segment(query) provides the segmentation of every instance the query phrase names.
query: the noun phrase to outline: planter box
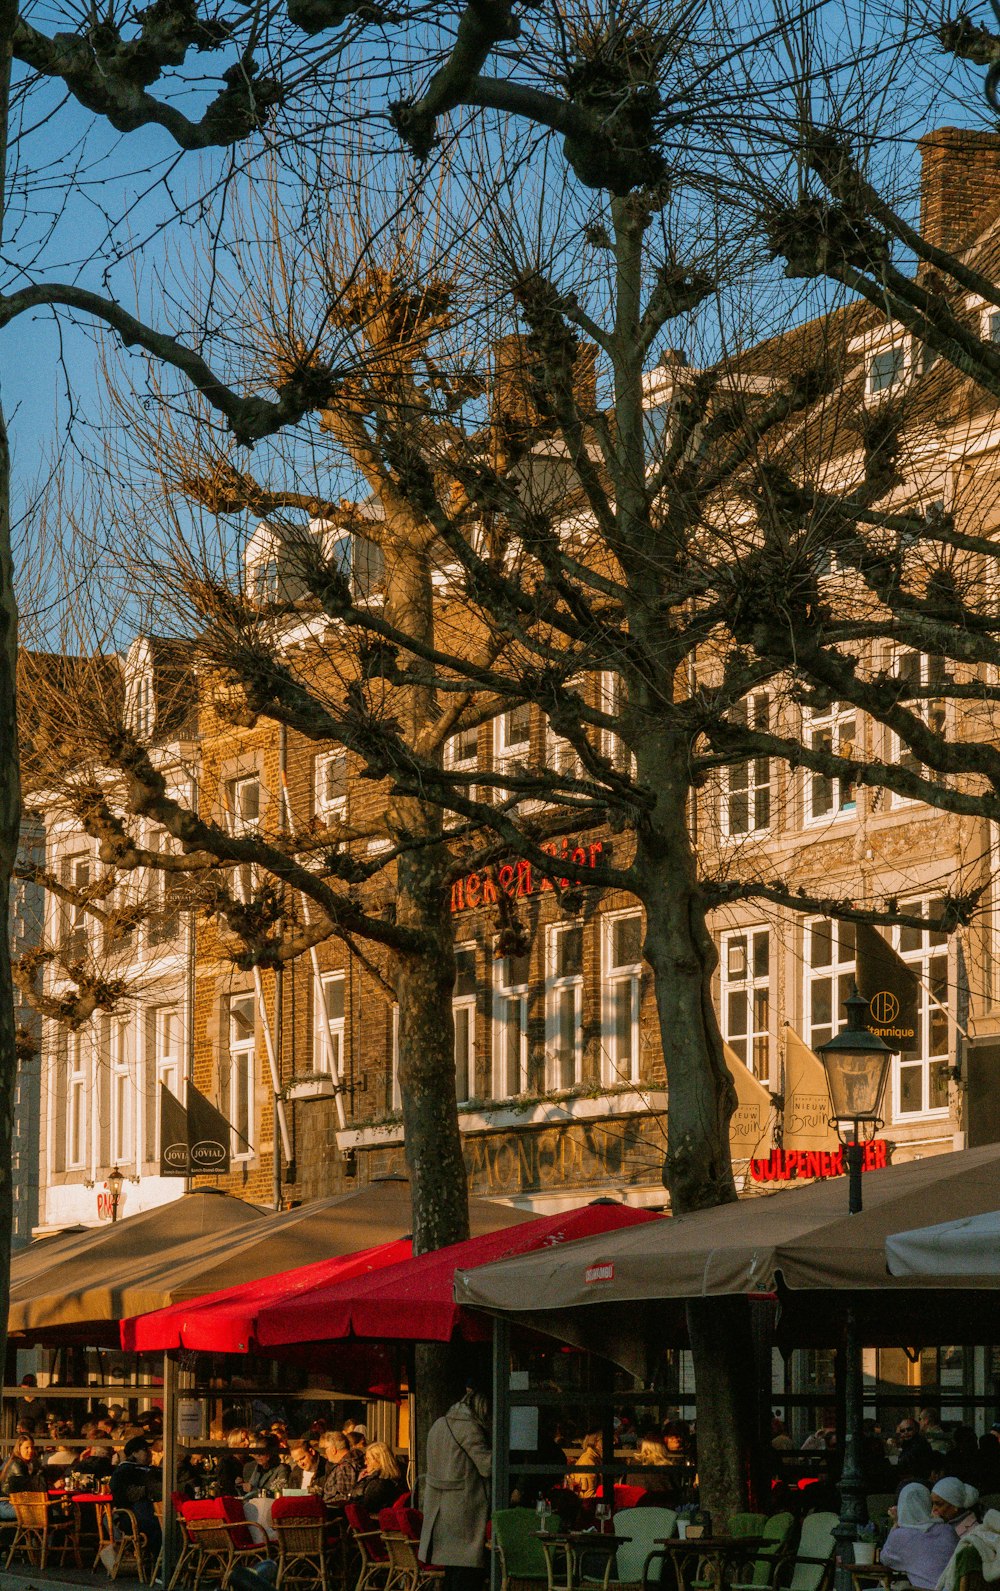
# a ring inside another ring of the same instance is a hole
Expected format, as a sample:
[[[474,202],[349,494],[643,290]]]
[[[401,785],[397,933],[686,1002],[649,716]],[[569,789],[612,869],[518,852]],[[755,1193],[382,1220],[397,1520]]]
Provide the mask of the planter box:
[[[293,1080],[285,1087],[285,1098],[292,1101],[301,1101],[314,1099],[333,1098],[338,1088],[330,1074],[321,1074],[308,1074]]]

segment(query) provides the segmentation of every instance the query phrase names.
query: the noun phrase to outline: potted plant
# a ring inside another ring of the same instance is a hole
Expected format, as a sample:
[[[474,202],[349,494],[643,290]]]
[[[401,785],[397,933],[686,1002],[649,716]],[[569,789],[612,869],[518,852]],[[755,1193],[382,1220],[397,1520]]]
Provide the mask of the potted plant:
[[[874,1562],[875,1556],[877,1531],[875,1525],[869,1521],[858,1527],[857,1534],[854,1544],[854,1560],[856,1564],[871,1566]]]

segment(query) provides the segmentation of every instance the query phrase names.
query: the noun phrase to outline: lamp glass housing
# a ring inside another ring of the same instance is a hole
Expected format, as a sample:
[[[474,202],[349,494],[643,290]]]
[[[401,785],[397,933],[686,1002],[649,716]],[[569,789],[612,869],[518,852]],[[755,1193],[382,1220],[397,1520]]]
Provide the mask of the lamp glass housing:
[[[108,1175],[107,1180],[108,1187],[113,1200],[117,1201],[120,1197],[125,1177],[116,1165]]]
[[[833,1116],[837,1121],[878,1122],[892,1052],[881,1038],[871,1032],[865,1024],[866,1001],[856,994],[846,1000],[847,1025],[816,1051],[825,1069]]]

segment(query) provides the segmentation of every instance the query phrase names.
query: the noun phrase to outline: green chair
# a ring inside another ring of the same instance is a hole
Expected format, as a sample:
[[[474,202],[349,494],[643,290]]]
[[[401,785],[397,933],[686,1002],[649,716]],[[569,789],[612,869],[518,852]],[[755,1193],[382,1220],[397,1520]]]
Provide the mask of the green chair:
[[[655,1542],[674,1535],[677,1516],[673,1509],[644,1506],[620,1510],[614,1517],[613,1522],[616,1535],[631,1538],[618,1547],[616,1558],[616,1584],[620,1586],[639,1586],[643,1584],[647,1562],[656,1553]]]
[[[730,1582],[731,1591],[756,1591],[760,1588],[768,1588],[772,1586],[775,1572],[794,1529],[794,1516],[789,1512],[781,1512],[767,1519],[761,1533],[765,1539],[765,1544],[758,1548],[749,1579],[735,1579]]]
[[[838,1516],[832,1512],[817,1512],[806,1516],[802,1523],[799,1544],[794,1554],[780,1560],[775,1572],[772,1584],[781,1591],[827,1591],[833,1577],[836,1544],[833,1532],[838,1523]]]
[[[536,1533],[539,1527],[538,1516],[534,1510],[526,1508],[511,1508],[495,1511],[492,1517],[491,1549],[496,1552],[501,1567],[502,1591],[515,1591],[522,1585],[534,1588],[548,1585],[548,1574],[545,1553]]]
[[[985,1591],[986,1584],[982,1572],[982,1561],[979,1553],[973,1544],[962,1545],[961,1541],[953,1556],[949,1569],[954,1568],[954,1583],[955,1591]]]

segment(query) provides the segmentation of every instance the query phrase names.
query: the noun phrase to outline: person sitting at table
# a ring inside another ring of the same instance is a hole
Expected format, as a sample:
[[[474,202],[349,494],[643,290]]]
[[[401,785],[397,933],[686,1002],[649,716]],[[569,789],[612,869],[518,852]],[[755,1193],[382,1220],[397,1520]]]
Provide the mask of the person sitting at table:
[[[357,1480],[357,1473],[347,1438],[338,1431],[326,1431],[320,1441],[320,1448],[327,1465],[322,1488],[323,1501],[327,1506],[344,1504],[350,1499]]]
[[[671,1472],[672,1460],[664,1443],[654,1436],[644,1435],[640,1441],[638,1449],[630,1461],[629,1478],[649,1492],[670,1495],[676,1490],[675,1479]]]
[[[10,1495],[16,1492],[35,1491],[47,1491],[48,1478],[38,1456],[33,1437],[29,1435],[22,1435],[17,1438],[10,1456],[0,1471],[0,1492],[5,1494],[5,1509],[0,1511],[0,1518],[13,1519],[15,1514],[12,1504],[8,1501]]]
[[[293,1440],[289,1450],[290,1484],[293,1489],[310,1490],[319,1476],[319,1461],[315,1448],[306,1438]]]
[[[944,1476],[932,1482],[930,1495],[932,1511],[936,1517],[950,1524],[957,1537],[961,1537],[979,1522],[973,1506],[979,1499],[978,1489],[951,1476]]]
[[[896,1507],[889,1512],[896,1520],[880,1553],[881,1563],[901,1573],[917,1591],[933,1591],[957,1544],[957,1537],[951,1525],[934,1517],[931,1508],[931,1494],[923,1483],[911,1482],[901,1489]]]
[[[44,1463],[47,1468],[56,1468],[62,1471],[73,1467],[77,1458],[76,1450],[67,1445],[67,1440],[74,1436],[73,1426],[58,1422],[52,1433],[57,1443],[56,1447],[45,1456]]]
[[[245,1469],[241,1480],[237,1483],[239,1492],[245,1496],[276,1496],[286,1486],[290,1484],[290,1467],[283,1461],[277,1437],[269,1432],[255,1447],[253,1460]]]
[[[76,1463],[76,1469],[80,1476],[92,1490],[99,1491],[103,1482],[109,1477],[114,1467],[112,1444],[99,1441],[94,1441],[82,1451]]]
[[[161,1527],[155,1512],[154,1500],[159,1499],[162,1489],[162,1479],[158,1471],[152,1468],[149,1440],[145,1435],[136,1435],[126,1442],[121,1461],[112,1471],[109,1486],[113,1510],[128,1509],[134,1514],[141,1533],[145,1536],[150,1564],[156,1561],[162,1539]]]
[[[360,1503],[373,1519],[377,1519],[380,1511],[384,1508],[392,1507],[407,1489],[402,1473],[394,1455],[386,1443],[374,1442],[367,1446],[364,1466],[349,1501]]]
[[[603,1458],[603,1435],[601,1431],[594,1431],[584,1436],[583,1445],[577,1461],[579,1466],[585,1466],[589,1469],[599,1469]],[[601,1484],[601,1475],[597,1473],[586,1473],[581,1470],[575,1469],[570,1472],[569,1480],[573,1490],[583,1497],[595,1497]]]

